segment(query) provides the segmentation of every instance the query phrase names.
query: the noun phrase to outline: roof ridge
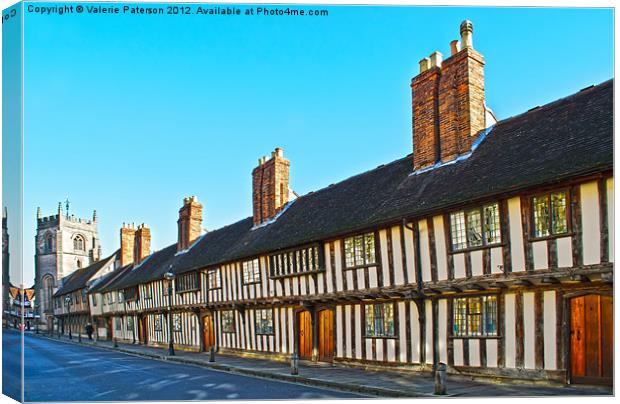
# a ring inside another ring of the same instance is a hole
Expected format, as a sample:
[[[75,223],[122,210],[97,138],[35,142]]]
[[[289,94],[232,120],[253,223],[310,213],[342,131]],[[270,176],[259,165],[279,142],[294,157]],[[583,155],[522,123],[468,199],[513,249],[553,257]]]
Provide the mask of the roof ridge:
[[[579,98],[586,95],[591,92],[601,88],[602,87],[608,85],[614,81],[613,77],[600,83],[591,85],[581,89],[573,93],[560,98],[554,100],[542,105],[535,106],[523,112],[511,116],[498,121],[495,125],[496,126],[504,124],[528,114],[543,111],[562,103],[569,101],[575,98]]]

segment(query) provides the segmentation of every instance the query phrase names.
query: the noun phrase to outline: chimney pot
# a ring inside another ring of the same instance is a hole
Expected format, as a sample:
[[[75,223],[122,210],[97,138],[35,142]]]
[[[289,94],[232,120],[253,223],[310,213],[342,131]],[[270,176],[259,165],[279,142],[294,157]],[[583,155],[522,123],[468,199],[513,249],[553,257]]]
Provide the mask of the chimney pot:
[[[436,51],[430,55],[431,67],[441,67],[442,61],[442,56],[443,56],[440,52]]]
[[[450,42],[451,55],[453,55],[459,52],[460,50],[460,43],[458,40],[454,40]]]
[[[460,26],[461,42],[463,48],[473,48],[473,26],[472,22],[468,20],[464,20]]]
[[[419,61],[420,73],[422,73],[430,68],[430,64],[431,62],[429,58],[424,58]]]

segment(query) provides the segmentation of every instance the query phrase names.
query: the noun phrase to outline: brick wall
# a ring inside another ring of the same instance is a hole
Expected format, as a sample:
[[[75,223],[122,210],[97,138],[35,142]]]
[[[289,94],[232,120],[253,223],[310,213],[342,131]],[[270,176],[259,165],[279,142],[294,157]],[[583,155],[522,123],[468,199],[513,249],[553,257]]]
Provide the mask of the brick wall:
[[[134,257],[136,265],[140,263],[150,254],[151,234],[150,229],[142,223],[135,232]]]
[[[272,154],[272,158],[268,160],[264,157],[259,160],[259,165],[252,171],[253,185],[253,219],[254,225],[260,224],[274,217],[288,203],[289,183],[290,161],[283,156],[283,149],[277,148]]]
[[[120,231],[121,243],[121,266],[125,266],[134,262],[135,242],[135,230],[133,225],[126,225],[124,223]]]
[[[197,197],[191,196],[192,197],[185,198],[183,207],[179,210],[178,229],[178,251],[185,250],[201,235],[202,215],[202,210],[203,206],[198,201]]]
[[[485,127],[484,82],[484,57],[474,49],[471,42],[473,27],[470,22],[466,21],[461,24],[461,36],[464,47],[459,49],[458,40],[451,43],[452,55],[444,61],[436,57],[437,52],[432,55],[433,63],[427,57],[420,62],[420,74],[412,79],[413,155],[415,170],[423,169],[438,162],[448,162],[469,151],[475,139]]]

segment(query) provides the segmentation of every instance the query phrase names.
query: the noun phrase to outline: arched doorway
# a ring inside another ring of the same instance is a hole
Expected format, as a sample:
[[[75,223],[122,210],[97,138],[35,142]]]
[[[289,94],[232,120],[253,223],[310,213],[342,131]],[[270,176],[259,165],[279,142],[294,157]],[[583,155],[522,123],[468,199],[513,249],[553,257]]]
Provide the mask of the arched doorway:
[[[612,385],[613,381],[613,296],[590,294],[581,296],[570,298],[570,377],[571,383],[590,384],[601,384]]]

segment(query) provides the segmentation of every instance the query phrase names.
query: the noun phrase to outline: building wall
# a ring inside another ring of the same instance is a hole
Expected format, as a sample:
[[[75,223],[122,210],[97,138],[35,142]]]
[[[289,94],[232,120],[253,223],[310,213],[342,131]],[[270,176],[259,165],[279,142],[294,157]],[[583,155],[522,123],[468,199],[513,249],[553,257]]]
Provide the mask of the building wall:
[[[242,262],[233,262],[200,271],[201,290],[174,294],[173,310],[182,312],[183,328],[174,335],[178,345],[201,350],[202,319],[196,310],[211,307],[217,348],[289,355],[295,350],[297,328],[296,313],[304,309],[300,304],[318,295],[326,295],[326,300],[314,304],[316,309],[327,308],[334,311],[335,361],[404,365],[429,368],[436,360],[465,369],[500,369],[517,376],[525,372],[544,372],[543,377],[557,377],[565,367],[561,341],[566,332],[562,327],[564,292],[590,287],[587,283],[566,285],[552,283],[538,286],[499,287],[484,291],[449,289],[469,279],[482,281],[522,275],[553,274],[567,268],[590,269],[596,273],[601,264],[613,263],[613,178],[566,185],[558,189],[569,190],[571,232],[560,237],[532,239],[531,197],[543,189],[499,199],[502,240],[498,245],[451,252],[449,217],[450,211],[375,230],[376,264],[346,270],[344,255],[344,238],[327,240],[321,244],[324,271],[277,278],[269,277],[269,255],[260,256],[260,283],[243,283]],[[456,296],[496,295],[498,300],[498,335],[487,337],[453,337],[453,303]],[[156,345],[167,344],[168,333],[165,312],[168,303],[162,280],[140,286],[139,300],[115,308],[132,313],[148,313],[149,342]],[[395,334],[393,338],[365,337],[364,305],[374,301],[391,302],[394,306]],[[256,335],[255,309],[273,307],[273,335]],[[382,291],[416,290],[418,286],[443,290],[418,299],[391,297]],[[233,310],[234,332],[222,332],[222,311]],[[208,272],[220,270],[221,287],[208,289]],[[161,331],[154,329],[154,316],[161,316]],[[145,298],[145,288],[149,288],[151,298]],[[343,302],[345,295],[358,296]],[[612,286],[602,283],[603,290]],[[422,285],[415,282],[420,275]]]

